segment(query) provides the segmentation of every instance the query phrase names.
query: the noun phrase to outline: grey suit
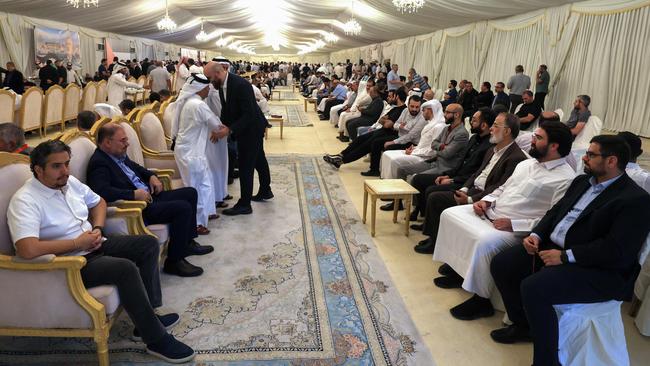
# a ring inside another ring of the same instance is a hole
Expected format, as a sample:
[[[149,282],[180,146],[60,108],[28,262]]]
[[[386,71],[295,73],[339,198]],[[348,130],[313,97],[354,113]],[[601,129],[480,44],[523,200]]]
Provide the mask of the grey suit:
[[[411,165],[399,167],[397,171],[398,177],[403,179],[410,175],[417,174],[440,174],[453,169],[458,166],[463,158],[462,152],[465,148],[469,139],[469,134],[462,123],[450,131],[449,128],[445,128],[442,132],[432,143],[433,157],[425,161]]]

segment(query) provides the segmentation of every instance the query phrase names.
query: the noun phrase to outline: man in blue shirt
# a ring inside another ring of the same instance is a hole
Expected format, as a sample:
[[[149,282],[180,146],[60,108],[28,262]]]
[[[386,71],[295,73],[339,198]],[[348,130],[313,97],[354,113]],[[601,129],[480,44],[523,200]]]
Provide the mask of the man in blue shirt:
[[[403,86],[403,82],[402,82],[398,73],[398,66],[397,64],[393,64],[391,70],[388,74],[387,77],[387,81],[388,91],[395,90],[396,90],[400,87]]]
[[[631,297],[635,280],[640,270],[639,253],[650,229],[650,196],[624,172],[630,157],[630,148],[620,136],[602,135],[593,138],[583,159],[586,175],[580,175],[573,182],[562,199],[548,211],[529,236],[523,239],[523,245],[510,248],[496,255],[491,262],[491,273],[501,294],[512,325],[492,332],[491,337],[498,343],[514,343],[520,341],[534,341],[534,365],[558,365],[558,320],[553,304],[594,303],[615,300],[624,301]]]
[[[325,107],[323,113],[319,115],[320,120],[329,120],[331,108],[336,105],[342,104],[345,100],[347,96],[347,89],[343,83],[335,76],[332,76],[332,82],[334,86],[332,91],[327,99],[325,103]]]

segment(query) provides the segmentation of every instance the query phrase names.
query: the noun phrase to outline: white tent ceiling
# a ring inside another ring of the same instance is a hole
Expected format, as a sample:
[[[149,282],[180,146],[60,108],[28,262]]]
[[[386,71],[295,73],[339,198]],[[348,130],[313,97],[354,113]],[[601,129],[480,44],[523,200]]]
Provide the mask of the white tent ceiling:
[[[3,11],[78,25],[102,31],[148,38],[206,50],[221,50],[214,45],[222,31],[227,41],[239,41],[239,45],[253,46],[257,54],[293,54],[298,51],[298,47],[322,38],[322,32],[332,31],[340,38],[337,43],[324,47],[318,52],[327,52],[421,34],[486,19],[492,19],[574,2],[565,0],[426,0],[426,5],[415,14],[401,14],[389,0],[371,0],[355,1],[354,15],[363,28],[360,36],[345,36],[342,26],[351,16],[351,0],[169,0],[169,15],[178,25],[177,30],[170,34],[158,31],[156,24],[164,14],[165,0],[100,0],[98,8],[72,8],[63,0],[0,0],[0,7]],[[265,41],[265,35],[274,28],[283,39],[280,49],[275,52]],[[212,37],[209,41],[199,42],[194,38],[200,29],[201,18],[205,19],[204,29]]]

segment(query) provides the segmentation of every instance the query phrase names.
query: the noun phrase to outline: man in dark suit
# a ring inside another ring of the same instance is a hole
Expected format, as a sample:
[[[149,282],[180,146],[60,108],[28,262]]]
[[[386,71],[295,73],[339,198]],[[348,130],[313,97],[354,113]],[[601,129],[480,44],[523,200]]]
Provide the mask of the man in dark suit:
[[[358,136],[357,128],[364,126],[371,126],[378,120],[384,108],[384,104],[377,85],[376,85],[368,91],[369,95],[372,99],[367,108],[358,108],[362,116],[351,119],[347,122],[346,126],[350,139],[353,140]]]
[[[458,205],[469,204],[476,202],[493,191],[504,183],[512,174],[517,164],[521,161],[527,159],[514,140],[519,133],[519,119],[513,114],[500,113],[491,128],[490,142],[496,144],[493,150],[489,148],[480,167],[464,184],[462,188],[458,190],[437,188],[438,189],[428,195],[425,213],[425,220],[423,226],[423,234],[429,237],[419,242],[414,248],[416,252],[424,254],[432,254],[435,248],[435,243],[440,222],[440,216],[445,209]],[[452,184],[441,179],[441,183]]]
[[[228,72],[221,64],[230,64],[228,60],[222,59],[214,63],[210,63],[206,67],[214,68],[209,73],[218,84],[219,94],[221,105],[221,121],[227,127],[217,131],[217,138],[227,137],[229,133],[237,142],[239,174],[241,191],[239,200],[233,207],[222,211],[227,215],[252,214],[251,200],[262,201],[274,198],[270,185],[271,180],[269,168],[263,148],[263,136],[268,123],[256,102],[251,84],[242,77]],[[254,169],[258,172],[259,184],[259,191],[255,196],[251,195],[253,191]]]
[[[20,71],[16,70],[14,62],[6,62],[6,69],[0,68],[0,73],[5,73],[5,78],[1,85],[3,87],[7,87],[12,90],[17,94],[24,94],[24,79],[23,75]]]
[[[88,163],[87,172],[87,182],[90,188],[108,202],[120,200],[135,200],[148,202],[142,213],[145,224],[169,224],[169,243],[167,257],[163,268],[164,272],[185,277],[200,276],[203,272],[202,268],[190,264],[185,258],[186,256],[207,254],[213,251],[213,247],[200,245],[193,239],[197,237],[196,211],[197,193],[194,188],[189,187],[168,191],[162,191],[162,184],[154,173],[127,158],[126,151],[129,143],[124,129],[117,124],[110,123],[99,129],[97,142],[98,146]]]
[[[47,59],[45,67],[44,66],[39,69],[39,74],[40,86],[43,91],[45,91],[57,83],[59,78],[56,67],[53,65],[52,60]]]
[[[523,239],[523,245],[507,249],[495,256],[491,263],[491,273],[501,294],[512,325],[492,332],[491,336],[496,342],[505,343],[534,340],[534,365],[558,365],[558,320],[553,304],[592,303],[614,300],[628,300],[631,296],[635,280],[640,270],[638,255],[650,229],[650,196],[627,176],[625,169],[630,157],[629,147],[621,137],[601,135],[593,138],[583,159],[585,173],[574,180],[562,199],[548,211],[529,236]]]
[[[502,82],[497,82],[495,85],[495,89],[496,93],[492,102],[491,107],[493,110],[496,105],[501,105],[505,106],[508,111],[510,108],[510,99],[507,93],[506,94],[504,90],[506,85]]]

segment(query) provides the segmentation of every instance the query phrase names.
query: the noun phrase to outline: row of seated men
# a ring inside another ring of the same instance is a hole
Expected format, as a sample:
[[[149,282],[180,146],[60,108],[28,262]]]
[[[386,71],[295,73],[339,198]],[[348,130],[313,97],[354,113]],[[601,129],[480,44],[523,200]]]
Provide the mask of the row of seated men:
[[[194,358],[193,349],[176,339],[167,332],[181,320],[177,313],[155,314],[154,309],[162,306],[159,264],[160,247],[157,240],[150,236],[113,236],[103,233],[107,203],[122,200],[135,200],[147,202],[142,214],[145,224],[169,224],[169,239],[167,256],[162,270],[167,274],[185,277],[201,276],[203,269],[188,262],[186,258],[195,255],[205,255],[214,251],[212,246],[199,244],[195,239],[202,233],[197,230],[197,191],[190,187],[164,191],[162,183],[155,174],[129,159],[125,152],[130,143],[124,130],[119,124],[109,123],[98,129],[97,148],[87,166],[87,186],[69,173],[71,148],[59,140],[48,140],[31,149],[25,143],[23,131],[12,123],[0,124],[0,151],[29,155],[34,176],[12,197],[7,214],[8,224],[17,255],[29,259],[47,254],[84,256],[87,262],[81,271],[82,280],[87,288],[103,285],[113,285],[117,287],[121,303],[135,326],[132,339],[146,343],[147,352],[167,362],[178,363],[187,362]],[[92,125],[96,119],[95,112],[85,111],[80,114],[78,122],[80,126]]]
[[[494,310],[490,298],[499,290],[513,325],[491,332],[492,339],[502,343],[534,340],[534,365],[557,365],[558,336],[557,317],[552,304],[600,302],[613,299],[628,300],[640,269],[638,256],[650,228],[647,223],[650,218],[650,174],[639,167],[635,160],[642,154],[640,138],[628,132],[594,137],[582,159],[585,174],[577,176],[571,151],[576,125],[586,123],[581,120],[589,101],[588,96],[577,96],[569,122],[545,119],[529,136],[529,150],[523,152],[516,140],[520,132],[520,118],[502,109],[480,108],[472,117],[470,135],[463,125],[463,107],[458,104],[449,104],[444,110],[437,100],[423,101],[417,96],[410,96],[407,107],[405,90],[389,93],[389,103],[394,97],[396,113],[387,113],[371,131],[360,131],[350,145],[339,154],[324,156],[324,160],[336,168],[370,153],[371,170],[362,174],[409,180],[420,192],[411,220],[424,216],[424,223],[411,226],[429,236],[414,248],[417,253],[433,254],[433,259],[444,263],[433,283],[442,288],[463,288],[474,296],[449,310],[453,316],[464,321],[494,315]],[[378,98],[378,91],[373,87],[368,91],[371,97]],[[390,203],[382,208],[392,210],[394,205]]]

